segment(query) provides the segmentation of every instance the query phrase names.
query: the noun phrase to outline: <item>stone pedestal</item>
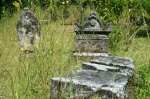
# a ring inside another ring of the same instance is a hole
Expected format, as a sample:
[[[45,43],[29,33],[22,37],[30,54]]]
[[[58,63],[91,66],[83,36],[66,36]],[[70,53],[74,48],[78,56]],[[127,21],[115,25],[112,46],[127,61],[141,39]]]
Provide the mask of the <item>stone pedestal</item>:
[[[80,35],[76,35],[75,41],[75,45],[74,52],[79,52],[94,53],[108,53],[108,47],[109,49],[108,42],[108,37],[105,35],[100,35],[96,34],[98,35],[94,35],[90,34],[92,35],[86,35],[82,34]]]

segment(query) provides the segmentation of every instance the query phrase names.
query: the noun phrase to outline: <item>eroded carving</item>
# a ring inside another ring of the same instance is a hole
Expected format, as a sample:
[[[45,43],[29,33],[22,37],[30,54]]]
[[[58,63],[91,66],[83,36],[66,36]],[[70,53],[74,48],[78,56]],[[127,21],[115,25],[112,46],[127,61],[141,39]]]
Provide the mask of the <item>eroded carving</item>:
[[[112,22],[108,23],[105,25],[103,25],[102,21],[97,17],[95,12],[93,10],[90,14],[89,18],[86,19],[82,27],[79,23],[75,22],[77,23],[74,23],[74,29],[77,34],[83,34],[81,33],[88,34],[101,34],[108,35],[112,30]]]
[[[34,47],[38,47],[38,45],[40,37],[40,25],[37,19],[37,18],[28,8],[24,8],[24,10],[21,14],[17,24],[17,29],[19,42],[19,46],[21,51],[33,51]]]

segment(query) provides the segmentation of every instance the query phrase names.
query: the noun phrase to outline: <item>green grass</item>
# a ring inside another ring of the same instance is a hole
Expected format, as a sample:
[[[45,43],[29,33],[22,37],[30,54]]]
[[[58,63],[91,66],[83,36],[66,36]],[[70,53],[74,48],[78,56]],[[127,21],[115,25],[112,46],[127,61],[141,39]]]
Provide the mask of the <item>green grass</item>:
[[[54,22],[49,23],[48,25],[42,24],[41,37],[41,41],[38,49],[35,50],[33,56],[28,56],[24,54],[19,51],[18,41],[16,27],[17,22],[20,12],[19,12],[11,18],[6,19],[0,21],[0,99],[44,99],[49,98],[50,92],[50,78],[55,77],[67,75],[68,73],[72,72],[76,69],[81,67],[82,59],[75,59],[72,55],[73,50],[74,46],[74,40],[75,34],[73,29],[73,25],[63,25],[65,20],[61,20]],[[133,86],[134,94],[137,99],[150,99],[150,60],[150,54],[149,56],[150,48],[150,40],[146,37],[133,37],[131,44],[125,44],[123,39],[116,43],[112,38],[117,35],[115,33],[110,36],[110,45],[114,42],[115,46],[115,51],[113,48],[109,49],[111,54],[124,57],[132,57],[135,61],[135,73],[140,75],[140,80],[134,77]],[[40,21],[43,18],[44,12],[38,11],[35,13]],[[73,14],[70,20],[66,20],[70,22],[69,23],[76,19]]]
[[[135,77],[134,75],[132,82],[131,80],[131,85],[132,91],[131,91],[133,96],[130,97],[134,97],[136,99],[150,99],[150,54],[149,56],[150,48],[150,40],[146,37],[135,37],[130,45],[126,45],[122,43],[118,44],[119,45],[116,49],[115,51],[109,51],[114,55],[126,57],[130,57],[134,59],[135,67]]]
[[[0,45],[1,43],[0,50],[0,90],[0,98],[5,99],[12,99],[10,98],[19,99],[23,99],[21,98],[30,99],[35,99],[39,98],[39,99],[43,98],[44,99],[48,97],[49,97],[50,83],[50,78],[58,76],[63,76],[72,71],[79,66],[80,61],[76,60],[72,57],[73,47],[74,37],[75,35],[73,31],[73,26],[68,26],[60,25],[60,22],[56,23],[52,23],[47,25],[42,25],[42,29],[41,31],[42,35],[41,38],[41,42],[38,50],[35,50],[34,55],[31,56],[33,57],[27,56],[19,51],[18,40],[17,36],[16,25],[18,18],[19,14],[7,20],[1,21],[0,26]]]

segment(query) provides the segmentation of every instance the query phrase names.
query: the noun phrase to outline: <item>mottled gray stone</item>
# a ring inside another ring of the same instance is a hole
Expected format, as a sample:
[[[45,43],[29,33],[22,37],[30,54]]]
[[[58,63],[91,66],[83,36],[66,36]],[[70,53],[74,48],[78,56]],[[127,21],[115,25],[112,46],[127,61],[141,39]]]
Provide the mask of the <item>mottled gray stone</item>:
[[[119,73],[120,69],[117,67],[109,66],[98,64],[93,63],[89,63],[83,62],[82,65],[82,69],[85,70],[86,69],[87,70],[91,70],[104,71],[118,71]]]
[[[106,24],[107,25],[103,25],[102,21],[97,17],[95,12],[92,11],[90,14],[91,15],[87,18],[82,26],[78,23],[74,23],[74,30],[76,33],[75,42],[74,46],[75,45],[74,50],[75,54],[77,52],[95,53],[108,53],[108,49],[109,47],[108,43],[109,43],[107,35],[112,31],[112,24],[111,22]]]
[[[112,23],[111,22],[106,24],[107,25],[103,25],[102,21],[97,17],[95,12],[92,11],[90,14],[90,15],[85,21],[82,27],[79,23],[75,22],[77,23],[74,23],[74,30],[76,33],[77,34],[97,34],[108,35],[112,30]]]
[[[89,56],[96,55],[100,55],[99,57],[90,61],[90,63],[84,62],[82,64],[82,70],[78,70],[73,73],[70,74],[65,77],[61,77],[51,78],[51,82],[50,95],[52,99],[68,98],[71,99],[92,99],[92,95],[98,94],[100,99],[124,99],[128,98],[128,84],[129,79],[133,77],[134,71],[134,63],[133,59],[114,56],[109,56],[108,53],[108,39],[107,35],[111,32],[112,28],[112,23],[109,23],[104,26],[100,19],[96,18],[96,13],[92,12],[91,12],[90,16],[85,22],[83,26],[79,25],[79,23],[74,24],[76,35],[75,45],[74,52],[77,55],[83,56],[82,55],[86,56],[91,55]],[[106,53],[104,54],[99,54],[101,53]]]
[[[94,53],[108,53],[108,49],[109,45],[108,44],[108,40],[107,36],[103,35],[76,35],[75,45],[74,48],[74,52],[84,52],[89,53],[87,52]]]
[[[96,63],[108,65],[113,66],[118,66],[121,67],[119,66],[123,67],[134,68],[134,63],[133,65],[134,61],[132,58],[126,58],[115,56],[102,56],[94,60],[91,60],[91,62]]]
[[[81,98],[87,99],[91,98],[93,95],[97,94],[103,99],[124,99],[128,98],[128,86],[129,80],[133,74],[134,68],[133,59],[129,58],[125,58],[114,56],[102,56],[97,59],[93,60],[91,60],[92,63],[83,62],[82,65],[82,70],[78,70],[73,73],[72,73],[65,77],[60,77],[52,78],[51,81],[51,95],[52,99],[57,99],[61,97],[59,97],[62,93],[64,98],[69,97],[72,99],[83,99]],[[123,71],[124,68],[128,72]],[[129,74],[129,71],[132,71],[132,73]],[[100,61],[95,61],[95,60],[99,60]],[[112,63],[115,62],[115,64]]]
[[[132,76],[134,73],[134,60],[131,58],[126,58],[115,56],[101,56],[97,59],[91,60],[90,62],[92,63],[101,64],[109,66],[118,67],[120,68],[120,72],[127,74],[128,76]]]
[[[34,47],[38,47],[38,45],[40,37],[40,25],[36,17],[28,8],[24,8],[24,10],[21,14],[17,24],[17,28],[19,41],[19,46],[22,52],[23,51],[33,51]]]
[[[83,56],[95,57],[104,56],[108,56],[110,54],[106,53],[92,53],[80,52],[82,53],[78,52],[74,52],[73,55],[76,56],[81,56],[85,57]]]
[[[108,99],[112,98],[117,99],[124,99],[126,96],[126,91],[127,91],[126,87],[128,83],[128,77],[120,74],[119,73],[111,72],[106,71],[108,72],[103,71],[99,72],[92,70],[77,70],[74,74],[67,76],[69,77],[56,78],[52,78],[51,81],[51,97],[57,99],[58,99],[60,94],[63,92],[64,92],[64,97],[69,97],[69,96],[73,97],[82,96],[80,95],[84,92],[88,92],[87,93],[83,93],[85,94],[81,97],[80,98],[84,98],[91,97],[95,94],[99,94],[101,97],[109,97]],[[92,94],[89,94],[89,92],[92,92]],[[80,99],[79,98],[75,98],[78,99]],[[104,99],[106,98],[102,98]]]

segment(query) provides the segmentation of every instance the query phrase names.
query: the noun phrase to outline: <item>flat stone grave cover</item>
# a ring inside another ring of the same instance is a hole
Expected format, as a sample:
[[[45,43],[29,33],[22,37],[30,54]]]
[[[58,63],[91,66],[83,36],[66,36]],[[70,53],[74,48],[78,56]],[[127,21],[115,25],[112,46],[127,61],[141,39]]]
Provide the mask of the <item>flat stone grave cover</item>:
[[[51,95],[52,99],[56,99],[59,98],[60,94],[64,93],[64,97],[69,97],[72,99],[80,99],[85,98],[83,99],[88,99],[88,98],[98,94],[102,99],[111,99],[109,98],[118,99],[124,99],[128,97],[128,82],[132,75],[133,77],[134,69],[133,60],[130,58],[125,58],[113,56],[103,56],[98,59],[93,60],[89,63],[84,62],[82,65],[82,70],[78,70],[71,74],[65,77],[60,77],[52,78],[51,81]],[[126,67],[124,68],[133,72],[129,74],[125,71],[122,71],[122,67]],[[95,62],[95,60],[100,60],[97,62]],[[115,60],[115,65],[111,65],[114,64],[113,60],[114,62]]]

